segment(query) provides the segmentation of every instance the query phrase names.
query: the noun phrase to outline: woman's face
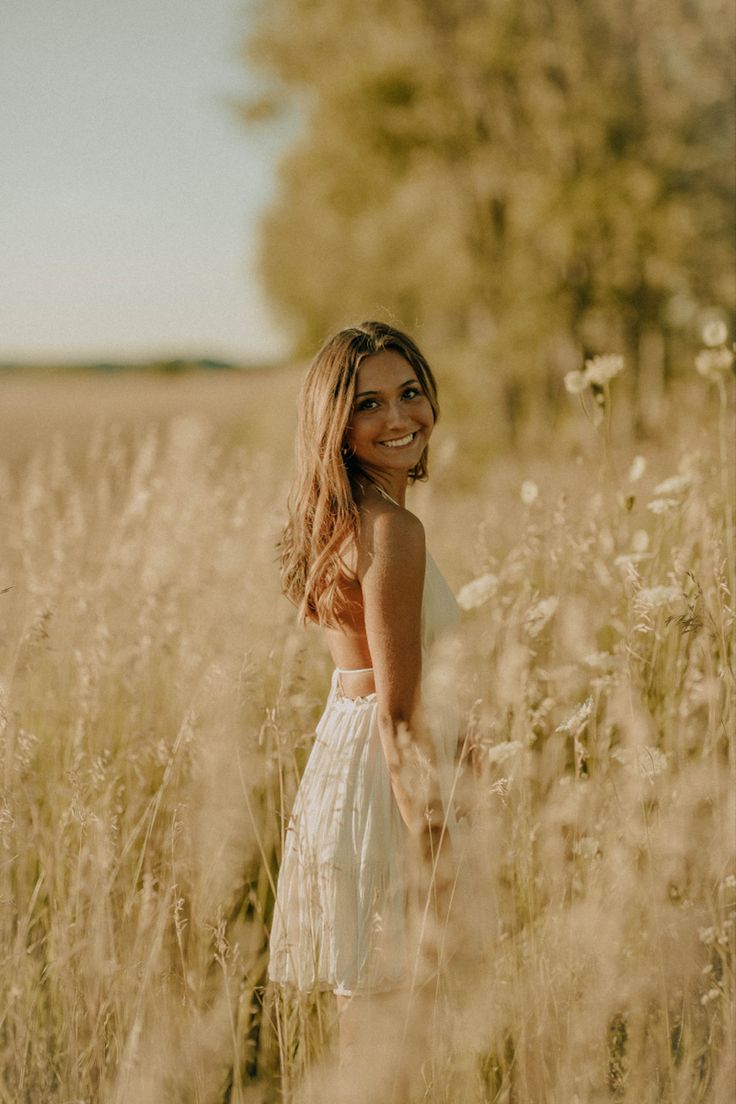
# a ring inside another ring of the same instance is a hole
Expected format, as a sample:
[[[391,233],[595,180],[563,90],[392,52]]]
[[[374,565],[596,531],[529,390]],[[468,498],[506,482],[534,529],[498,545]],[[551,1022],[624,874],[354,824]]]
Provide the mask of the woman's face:
[[[366,471],[373,469],[385,472],[408,473],[418,462],[432,432],[434,421],[431,405],[413,368],[396,350],[388,349],[362,359],[358,372],[353,412],[346,436],[346,442],[354,454],[355,458]]]

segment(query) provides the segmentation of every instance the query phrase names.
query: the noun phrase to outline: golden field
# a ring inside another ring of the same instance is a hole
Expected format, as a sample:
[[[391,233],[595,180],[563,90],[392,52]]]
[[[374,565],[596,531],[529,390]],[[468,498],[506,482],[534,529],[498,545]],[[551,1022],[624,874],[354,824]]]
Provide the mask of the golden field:
[[[285,821],[327,691],[331,663],[317,630],[301,631],[279,590],[274,545],[285,516],[299,369],[216,376],[5,376],[0,379],[0,645],[2,1021],[0,1032],[1,1104],[251,1104],[388,1100],[377,1067],[344,1090],[334,1069],[335,1014],[329,998],[279,999],[264,985],[268,932]],[[429,482],[408,492],[441,569],[466,605],[461,632],[436,666],[437,687],[460,695],[465,715],[457,783],[467,831],[463,890],[420,1054],[420,1071],[406,1099],[434,1104],[727,1103],[734,1084],[735,825],[733,392],[694,374],[657,400],[646,437],[636,438],[621,376],[605,389],[606,418],[595,428],[570,394],[549,420],[537,411],[512,446],[488,399],[451,403],[436,430]]]

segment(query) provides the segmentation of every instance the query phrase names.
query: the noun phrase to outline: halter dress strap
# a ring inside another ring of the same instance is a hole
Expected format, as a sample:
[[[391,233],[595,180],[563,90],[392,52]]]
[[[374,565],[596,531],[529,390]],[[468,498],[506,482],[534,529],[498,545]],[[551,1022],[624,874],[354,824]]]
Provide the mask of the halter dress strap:
[[[339,673],[343,674],[346,673],[350,674],[355,673],[368,673],[373,671],[373,667],[369,667],[357,669],[348,669],[336,667],[335,670]]]

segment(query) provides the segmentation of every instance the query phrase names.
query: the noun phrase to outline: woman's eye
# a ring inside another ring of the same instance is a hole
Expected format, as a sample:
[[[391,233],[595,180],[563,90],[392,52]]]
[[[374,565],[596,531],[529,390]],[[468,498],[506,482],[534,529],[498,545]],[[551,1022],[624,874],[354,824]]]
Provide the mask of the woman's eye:
[[[370,404],[374,403],[377,401],[372,399],[367,399],[358,404],[357,410],[361,411],[370,409]]]
[[[404,393],[404,397],[408,396],[412,398],[422,394],[422,393],[417,387],[411,387],[406,389]]]

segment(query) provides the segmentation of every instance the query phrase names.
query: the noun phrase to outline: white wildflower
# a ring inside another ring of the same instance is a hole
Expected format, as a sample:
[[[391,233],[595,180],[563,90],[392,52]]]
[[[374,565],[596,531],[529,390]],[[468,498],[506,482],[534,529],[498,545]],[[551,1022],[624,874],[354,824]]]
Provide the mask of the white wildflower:
[[[481,606],[495,594],[498,586],[498,577],[490,572],[480,576],[463,586],[457,595],[457,601],[462,609],[469,610]]]
[[[608,652],[594,652],[586,656],[583,661],[586,665],[594,669],[606,671],[610,670],[615,666],[617,661],[615,656]]]
[[[704,344],[709,347],[716,347],[724,345],[726,341],[728,332],[726,324],[720,319],[711,319],[703,325],[702,335]]]
[[[631,544],[632,550],[636,553],[646,552],[648,550],[650,540],[648,532],[643,529],[639,529],[632,534]]]
[[[503,798],[507,796],[510,786],[510,779],[506,777],[502,777],[495,782],[490,787],[490,792],[498,795]]]
[[[635,596],[634,603],[636,610],[647,611],[663,607],[679,600],[682,596],[682,592],[678,587],[661,585],[652,587],[642,587]]]
[[[630,772],[650,781],[655,777],[667,769],[668,762],[666,754],[656,747],[646,745],[641,747],[621,748],[616,748],[610,754]]]
[[[588,836],[583,836],[573,844],[573,854],[578,855],[584,858],[595,858],[600,852],[600,847],[599,842],[596,838]]]
[[[565,373],[564,384],[567,391],[572,394],[580,394],[591,384],[602,387],[606,384],[624,368],[624,358],[619,355],[599,355],[585,361],[585,366],[583,371],[576,370]],[[603,397],[599,395],[599,402],[603,401]],[[598,414],[602,418],[602,411]]]
[[[700,1001],[701,1005],[705,1006],[715,1000],[720,996],[720,990],[717,988],[711,988],[708,992],[701,996]]]
[[[588,381],[584,373],[578,370],[574,370],[567,373],[564,378],[564,385],[569,394],[580,394],[588,387]]]
[[[585,374],[587,382],[602,386],[622,371],[624,366],[624,358],[619,355],[602,355],[585,361]]]
[[[590,696],[585,701],[578,705],[569,718],[555,729],[555,733],[566,733],[576,738],[585,726],[593,713],[593,700]]]
[[[680,504],[677,499],[669,498],[657,498],[652,500],[647,504],[647,508],[653,513],[657,515],[661,515],[677,508]]]
[[[526,480],[521,484],[520,494],[521,500],[524,505],[531,505],[537,500],[539,493],[538,485],[533,480]]]
[[[524,625],[529,636],[536,637],[541,633],[554,614],[560,601],[555,597],[549,597],[539,602],[529,610],[527,612],[524,619]]]
[[[487,748],[487,754],[488,762],[492,764],[500,764],[515,756],[524,746],[520,741],[514,740],[499,743]]]
[[[699,928],[699,939],[705,946],[709,946],[715,943],[717,938],[717,931],[715,927],[711,926],[707,927],[703,927]]]
[[[636,455],[633,459],[629,468],[628,477],[629,482],[633,483],[638,481],[644,473],[646,469],[646,459],[640,455]]]
[[[688,474],[680,474],[671,477],[663,481],[656,486],[653,493],[657,495],[674,495],[681,494],[691,486],[693,482],[692,476]]]
[[[698,373],[702,376],[712,381],[717,381],[722,375],[730,370],[734,359],[733,353],[725,347],[702,350],[695,358],[695,366]]]
[[[723,888],[730,889],[736,888],[736,875],[731,874],[726,876],[722,883]]]

